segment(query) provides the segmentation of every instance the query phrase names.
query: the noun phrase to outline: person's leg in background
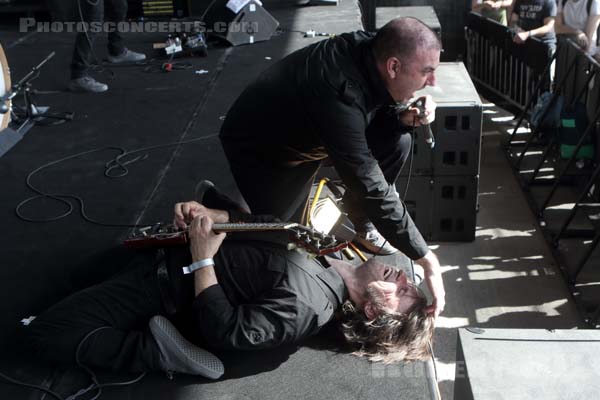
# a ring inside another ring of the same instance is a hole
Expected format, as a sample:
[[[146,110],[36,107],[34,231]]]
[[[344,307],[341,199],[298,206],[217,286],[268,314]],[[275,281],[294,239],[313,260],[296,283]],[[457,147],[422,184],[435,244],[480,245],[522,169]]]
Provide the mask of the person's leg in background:
[[[402,169],[410,154],[412,147],[412,138],[410,133],[396,131],[397,123],[394,116],[389,114],[385,111],[380,111],[368,127],[366,135],[368,144],[382,171],[387,182],[395,187],[395,183]],[[362,208],[360,200],[349,190],[343,197],[344,208],[355,227],[357,234],[356,241],[369,251],[381,254],[391,254],[398,251],[381,236]]]
[[[97,81],[90,75],[90,68],[101,61],[96,59],[93,46],[98,34],[89,28],[86,32],[79,32],[76,37],[71,66],[71,80],[68,88],[73,91],[78,91],[98,93],[108,90],[108,85]],[[104,21],[104,0],[76,0],[76,14],[78,18],[87,23],[100,22]]]
[[[108,33],[108,61],[115,64],[122,63],[131,63],[143,61],[147,57],[143,54],[132,51],[125,47],[121,32],[116,28],[119,22],[126,21],[128,6],[127,0],[104,0],[106,9],[105,8],[106,21],[115,22],[115,28]]]

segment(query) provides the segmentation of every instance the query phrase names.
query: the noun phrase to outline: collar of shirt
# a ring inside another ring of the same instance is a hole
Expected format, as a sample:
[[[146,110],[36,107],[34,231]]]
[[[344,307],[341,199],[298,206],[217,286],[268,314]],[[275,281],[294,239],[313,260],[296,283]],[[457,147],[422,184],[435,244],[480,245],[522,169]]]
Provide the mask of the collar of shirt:
[[[334,295],[338,305],[341,305],[349,296],[347,289],[341,277],[335,268],[329,267],[329,264],[325,265],[321,263],[325,268],[325,270],[316,276],[330,289],[331,293],[326,295],[330,298],[332,293]]]

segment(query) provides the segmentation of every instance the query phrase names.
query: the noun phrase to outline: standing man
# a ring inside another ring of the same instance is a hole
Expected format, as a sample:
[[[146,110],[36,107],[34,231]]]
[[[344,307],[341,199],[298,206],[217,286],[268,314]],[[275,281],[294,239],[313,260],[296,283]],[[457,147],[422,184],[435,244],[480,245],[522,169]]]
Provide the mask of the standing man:
[[[146,55],[131,51],[124,46],[121,34],[116,27],[117,22],[125,21],[128,7],[127,0],[76,0],[79,17],[84,21],[90,23],[101,23],[105,21],[104,15],[106,12],[106,20],[116,23],[108,34],[108,62],[115,64],[131,63],[145,60]],[[90,74],[90,68],[96,61],[92,47],[97,36],[96,29],[88,29],[87,32],[81,32],[77,34],[71,65],[71,80],[69,86],[69,90],[98,93],[108,91],[108,85],[95,80]]]
[[[557,8],[555,0],[515,0],[512,11],[511,18],[511,25],[515,30],[515,35],[513,39],[514,43],[524,43],[529,37],[536,37],[545,43],[552,54],[556,49],[556,38],[554,30],[555,19],[557,15]]]
[[[243,92],[229,111],[222,127],[220,137],[237,185],[254,214],[272,214],[284,220],[299,218],[305,208],[312,183],[322,160],[329,158],[347,187],[344,204],[358,232],[359,242],[370,251],[381,254],[389,254],[399,249],[424,268],[427,283],[434,297],[434,302],[427,310],[436,316],[444,308],[444,289],[438,260],[428,247],[398,195],[394,184],[411,149],[411,131],[413,127],[433,122],[435,105],[429,96],[422,99],[422,109],[413,106],[415,91],[436,83],[434,72],[439,63],[441,44],[436,34],[419,20],[412,18],[398,18],[389,22],[374,36],[364,32],[349,33],[313,44],[289,55],[267,70]]]

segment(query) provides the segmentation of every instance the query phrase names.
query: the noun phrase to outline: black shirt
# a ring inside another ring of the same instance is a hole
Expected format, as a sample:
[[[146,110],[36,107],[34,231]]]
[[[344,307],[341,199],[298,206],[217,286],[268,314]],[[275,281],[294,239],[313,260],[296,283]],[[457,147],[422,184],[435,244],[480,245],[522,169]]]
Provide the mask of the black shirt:
[[[270,163],[275,166],[319,160],[329,157],[343,181],[362,203],[363,209],[375,226],[391,244],[413,259],[422,258],[428,251],[427,246],[403,204],[397,196],[394,189],[386,180],[368,145],[365,133],[378,108],[393,106],[394,102],[379,75],[372,52],[372,36],[364,31],[345,34],[310,45],[287,56],[262,73],[258,79],[246,88],[229,111],[221,130],[221,137],[229,141],[235,140],[255,159]],[[409,129],[398,122],[397,129]]]
[[[524,30],[529,31],[540,27],[544,25],[544,19],[551,17],[557,18],[557,6],[555,0],[516,0],[513,6],[513,10],[512,12],[518,15],[518,26]],[[538,38],[550,46],[554,47],[556,43],[556,38],[554,30],[551,31]]]
[[[213,348],[250,350],[275,347],[285,343],[295,342],[318,332],[320,328],[332,319],[334,312],[348,297],[342,278],[334,268],[325,268],[315,258],[296,251],[289,251],[276,244],[256,241],[255,242],[226,240],[215,257],[215,270],[219,284],[208,287],[196,297],[193,304],[193,316],[204,343]]]

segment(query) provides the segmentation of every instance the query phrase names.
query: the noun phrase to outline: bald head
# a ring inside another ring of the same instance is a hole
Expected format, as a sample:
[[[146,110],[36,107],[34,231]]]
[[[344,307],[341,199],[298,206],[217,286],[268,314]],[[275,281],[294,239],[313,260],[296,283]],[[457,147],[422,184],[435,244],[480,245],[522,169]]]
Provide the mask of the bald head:
[[[390,57],[398,57],[400,60],[405,61],[416,53],[417,50],[436,50],[441,51],[441,43],[435,32],[418,19],[410,17],[404,17],[391,20],[378,31],[374,40],[374,56],[378,62],[384,62]]]

